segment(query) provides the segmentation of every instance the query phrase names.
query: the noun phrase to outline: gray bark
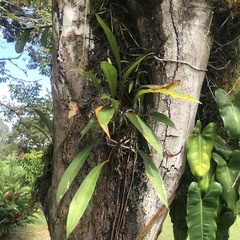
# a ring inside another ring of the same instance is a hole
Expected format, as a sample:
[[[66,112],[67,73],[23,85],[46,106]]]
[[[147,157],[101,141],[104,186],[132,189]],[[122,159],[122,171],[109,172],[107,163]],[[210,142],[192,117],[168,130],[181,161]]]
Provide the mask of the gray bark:
[[[52,240],[65,240],[65,224],[69,203],[74,193],[87,172],[99,163],[107,159],[108,149],[103,147],[94,151],[90,157],[87,164],[58,207],[55,202],[56,190],[63,173],[71,161],[81,149],[92,141],[93,137],[102,140],[102,135],[98,134],[86,138],[83,142],[79,143],[79,132],[87,122],[94,109],[98,104],[93,87],[89,80],[80,75],[68,71],[72,68],[77,67],[85,68],[90,66],[90,60],[96,57],[98,50],[92,41],[88,15],[90,0],[79,1],[55,0],[53,4],[54,45],[53,52],[53,74],[52,83],[54,107],[54,148],[52,184],[48,194],[46,211],[48,216],[48,222]],[[211,47],[211,37],[210,28],[212,16],[211,1],[179,1],[175,0],[157,1],[149,1],[130,1],[133,13],[136,17],[136,24],[141,37],[141,44],[150,51],[154,51],[156,58],[151,67],[153,83],[162,84],[178,79],[182,80],[178,91],[196,98],[199,96]],[[127,158],[135,156],[126,155],[126,159],[119,159],[109,162],[103,170],[94,195],[87,210],[70,239],[122,239],[126,240],[139,239],[156,239],[167,209],[160,212],[162,205],[145,176],[141,159],[135,159],[134,163]],[[154,160],[163,176],[170,201],[177,187],[185,165],[185,144],[188,134],[192,131],[198,104],[174,99],[165,96],[155,97],[148,108],[162,112],[169,116],[176,123],[176,130],[160,125],[155,125],[156,132],[164,148],[177,156],[166,156],[162,160],[152,151]]]
[[[168,1],[164,1],[160,4],[156,4],[157,1],[148,1],[142,4],[137,1],[133,6],[138,9],[139,14],[137,18],[138,28],[141,34],[142,45],[148,49],[152,49],[156,54],[156,62],[152,68],[152,76],[154,84],[163,84],[171,82],[174,80],[181,80],[181,85],[175,90],[193,97],[199,99],[202,84],[205,76],[212,43],[212,37],[210,29],[213,15],[213,10],[211,1],[203,1],[199,0],[191,1],[183,1],[172,0]],[[198,104],[190,102],[175,99],[162,95],[155,97],[153,101],[153,110],[161,112],[167,115],[176,124],[176,130],[159,124],[154,127],[165,150],[165,155],[164,159],[160,159],[156,153],[152,152],[153,157],[164,179],[166,189],[169,197],[175,192],[185,168],[185,145],[188,135],[193,131]],[[151,220],[153,216],[158,216],[156,209],[161,209],[161,204],[152,189],[143,198],[141,206],[145,216],[145,225]],[[156,239],[162,223],[166,214],[162,214],[152,228],[150,232],[146,235],[146,239]],[[152,5],[156,6],[147,12],[145,4]]]

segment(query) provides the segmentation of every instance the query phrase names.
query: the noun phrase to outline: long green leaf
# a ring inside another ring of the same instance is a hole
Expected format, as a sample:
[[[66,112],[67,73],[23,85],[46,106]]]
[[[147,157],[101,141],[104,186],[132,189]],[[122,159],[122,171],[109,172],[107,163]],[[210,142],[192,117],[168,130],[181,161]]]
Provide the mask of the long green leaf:
[[[52,139],[53,137],[54,132],[53,127],[53,123],[48,116],[41,111],[37,109],[34,109],[34,110],[39,116],[41,120],[47,127],[51,136]]]
[[[176,129],[176,127],[174,123],[172,122],[170,118],[169,118],[165,115],[161,113],[157,112],[152,112],[145,115],[149,116],[155,120],[163,123],[168,126]]]
[[[192,182],[189,187],[188,191],[187,210],[187,215],[188,233],[190,240],[216,240],[216,235],[217,227],[216,220],[218,207],[219,197],[222,192],[222,188],[220,184],[214,181],[209,187],[203,199],[201,196],[201,190],[196,182]]]
[[[216,173],[216,177],[217,181],[221,184],[223,188],[223,192],[222,196],[228,208],[232,210],[234,212],[236,212],[236,203],[239,198],[238,193],[238,187],[239,185],[237,179],[240,169],[240,151],[235,151],[231,154],[229,163],[227,166],[227,162],[219,155],[215,153],[212,154],[212,157],[217,164]]]
[[[107,161],[105,161],[98,165],[93,169],[89,172],[89,173],[85,178],[74,196],[70,204],[67,218],[66,231],[66,238],[68,238],[71,233],[74,229],[78,223],[85,211],[93,194],[98,179],[101,172],[102,168]]]
[[[224,125],[225,128],[229,134],[232,138],[239,138],[240,136],[240,91],[236,96],[234,102],[232,103],[227,94],[223,89],[218,89],[215,91],[215,95],[217,103]]]
[[[118,68],[120,74],[121,72],[121,65],[120,54],[118,48],[116,39],[114,35],[110,29],[104,22],[99,15],[96,14],[96,16],[97,20],[103,29],[106,35],[110,45],[116,61]]]
[[[99,92],[100,90],[100,86],[99,81],[95,75],[91,72],[87,72],[80,68],[74,68],[70,70],[70,71],[74,72],[78,72],[82,73],[90,79],[91,79],[93,83]]]
[[[115,67],[111,64],[107,62],[103,61],[100,64],[100,66],[105,75],[109,85],[111,93],[111,97],[114,98],[115,98],[117,85],[117,71]]]
[[[138,130],[138,131],[142,133],[143,136],[150,145],[158,152],[161,157],[163,156],[162,151],[162,149],[157,138],[157,137],[152,128],[147,125],[139,116],[134,113],[127,112],[129,113],[125,113],[126,116],[130,121]]]
[[[67,191],[69,188],[72,182],[78,173],[81,167],[89,155],[91,151],[97,144],[98,143],[94,143],[83,149],[74,159],[68,167],[64,173],[60,181],[57,191],[56,197],[57,203],[58,203]]]
[[[146,154],[140,150],[138,151],[142,158],[143,158],[146,172],[146,174],[160,199],[167,208],[168,206],[167,195],[165,190],[164,183],[160,174],[156,166],[150,157]]]

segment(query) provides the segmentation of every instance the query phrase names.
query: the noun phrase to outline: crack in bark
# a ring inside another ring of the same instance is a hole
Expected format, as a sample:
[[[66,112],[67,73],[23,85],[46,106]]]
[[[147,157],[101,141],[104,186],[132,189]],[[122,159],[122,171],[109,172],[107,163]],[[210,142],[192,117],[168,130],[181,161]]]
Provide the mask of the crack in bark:
[[[174,20],[173,0],[169,0],[169,5],[170,3],[169,10],[171,20],[175,35],[176,41],[177,56],[176,57],[176,67],[174,71],[173,77],[172,78],[172,82],[175,78],[176,74],[178,70],[179,65],[178,60],[179,62],[179,51],[180,53],[179,45],[179,41],[177,27]]]

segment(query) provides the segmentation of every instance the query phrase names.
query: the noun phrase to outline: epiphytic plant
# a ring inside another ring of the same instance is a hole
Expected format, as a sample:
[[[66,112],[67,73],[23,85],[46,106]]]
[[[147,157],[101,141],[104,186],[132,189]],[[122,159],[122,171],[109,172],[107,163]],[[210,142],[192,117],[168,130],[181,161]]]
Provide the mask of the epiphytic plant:
[[[184,100],[198,102],[197,100],[186,95],[177,92],[173,89],[179,85],[180,81],[175,81],[169,84],[161,86],[157,85],[144,85],[139,87],[136,91],[135,95],[132,94],[137,85],[134,81],[130,80],[130,75],[144,59],[152,55],[151,53],[141,56],[126,68],[122,71],[122,65],[116,39],[110,29],[98,15],[96,15],[97,20],[103,29],[106,35],[113,54],[115,59],[116,68],[110,60],[100,62],[100,67],[107,83],[108,88],[102,86],[100,80],[91,72],[87,72],[79,68],[72,69],[71,71],[82,73],[92,81],[102,99],[108,99],[108,104],[99,106],[95,110],[95,115],[89,121],[80,134],[80,140],[91,129],[98,124],[107,136],[107,140],[113,144],[118,142],[111,137],[112,134],[109,125],[118,125],[112,123],[118,123],[119,132],[125,123],[133,131],[138,130],[142,135],[150,146],[162,157],[162,149],[156,135],[153,130],[144,120],[140,113],[139,108],[140,102],[138,102],[139,98],[144,94],[151,93],[160,93]],[[104,165],[111,160],[109,155],[109,159],[101,163],[91,170],[85,178],[71,201],[67,218],[66,235],[68,238],[82,216],[91,198],[101,171]],[[167,197],[162,179],[157,168],[151,158],[143,150],[137,149],[131,146],[129,139],[124,142],[120,145],[132,153],[140,155],[144,162],[146,173],[156,192],[163,203],[168,207]],[[94,143],[84,148],[73,160],[66,170],[59,184],[56,197],[57,203],[59,203],[78,173],[91,151],[99,143]],[[153,112],[145,115],[172,127],[175,127],[174,123],[166,116],[157,112]],[[128,141],[129,147],[125,145]],[[126,105],[126,98],[129,100]]]

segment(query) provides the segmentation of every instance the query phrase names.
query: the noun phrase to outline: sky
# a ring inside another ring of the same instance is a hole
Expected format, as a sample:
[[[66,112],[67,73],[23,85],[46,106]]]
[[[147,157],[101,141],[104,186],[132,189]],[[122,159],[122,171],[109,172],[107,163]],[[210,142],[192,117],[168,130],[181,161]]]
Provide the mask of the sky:
[[[9,71],[10,69],[10,74],[20,79],[31,82],[32,81],[38,80],[41,85],[42,83],[43,95],[45,91],[46,93],[46,89],[50,90],[51,89],[50,85],[50,81],[48,77],[43,76],[39,75],[38,71],[36,70],[27,70],[27,76],[17,67],[23,68],[21,69],[26,69],[26,65],[28,62],[29,57],[28,56],[27,52],[25,51],[19,59],[13,61],[18,67],[15,66],[11,63],[8,60],[6,63],[6,67]],[[0,34],[0,59],[3,58],[15,58],[19,56],[21,54],[16,53],[15,50],[15,43],[7,43],[5,39],[2,38],[1,31]],[[0,100],[2,100],[5,95],[8,99],[9,95],[7,83],[0,83]]]

